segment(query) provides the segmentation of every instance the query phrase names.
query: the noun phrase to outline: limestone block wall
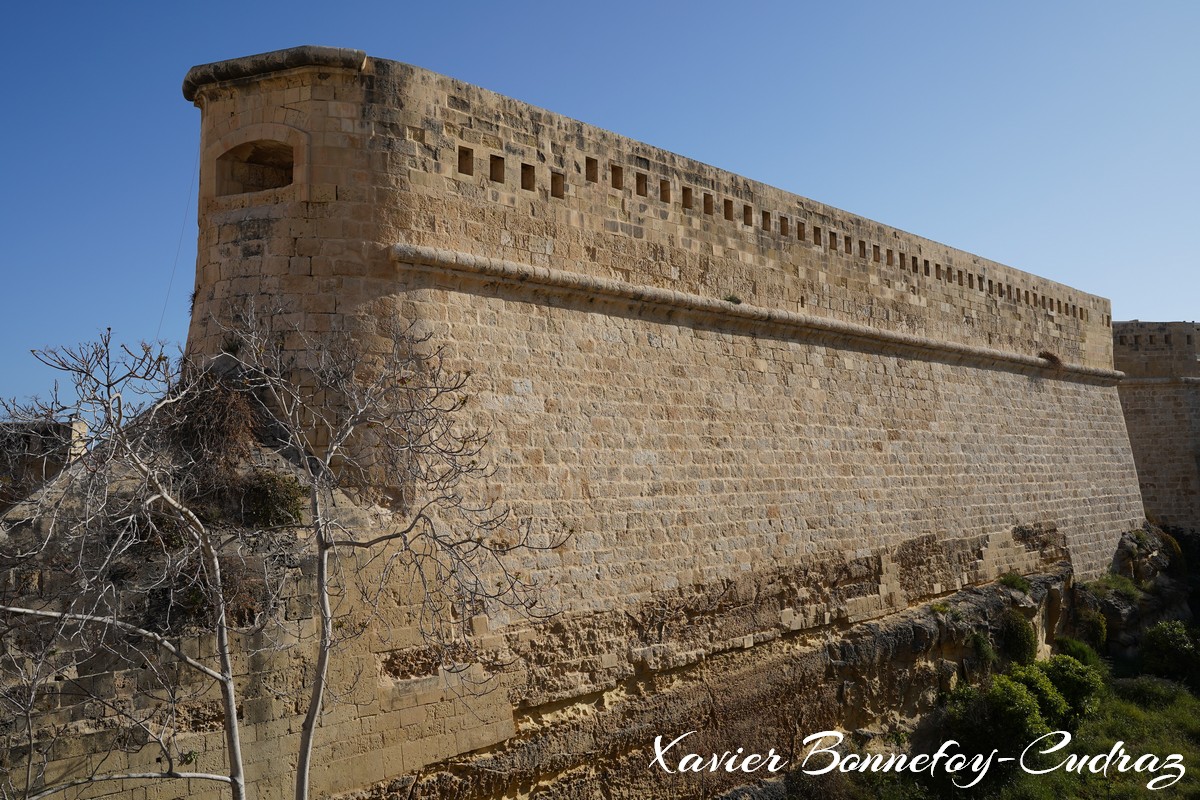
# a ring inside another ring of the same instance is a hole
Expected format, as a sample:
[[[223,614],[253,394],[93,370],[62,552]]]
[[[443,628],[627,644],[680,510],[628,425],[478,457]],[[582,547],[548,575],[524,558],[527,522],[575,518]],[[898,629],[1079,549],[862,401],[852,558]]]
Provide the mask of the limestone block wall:
[[[1068,558],[1083,578],[1105,570],[1121,532],[1141,522],[1143,511],[1112,367],[1108,301],[423,70],[345,50],[300,48],[193,68],[183,90],[203,111],[196,304],[187,348],[195,355],[219,353],[230,304],[250,300],[310,334],[353,326],[358,314],[393,307],[444,343],[455,367],[472,370],[474,422],[492,429],[493,491],[549,537],[570,532],[566,546],[531,557],[526,568],[548,585],[546,600],[562,612],[551,626],[533,629],[496,613],[481,636],[514,659],[478,713],[430,677],[392,676],[380,641],[358,651],[377,679],[359,706],[325,722],[323,792],[369,785],[447,758],[532,740],[598,701],[646,711],[655,704],[657,676],[836,631],[1013,570],[1034,573]],[[293,710],[272,707],[253,723],[282,737],[295,729]],[[263,789],[275,791],[279,753],[254,760]]]
[[[80,421],[64,422],[43,421],[36,423],[0,423],[0,441],[4,442],[0,464],[0,512],[27,496],[31,491],[60,472],[68,461],[82,454],[82,441],[86,433],[86,426]]]
[[[1127,375],[1118,388],[1137,467],[1144,505],[1148,514],[1161,524],[1195,529],[1200,526],[1200,326],[1193,322],[1144,322],[1135,320],[1113,324],[1115,365]]]

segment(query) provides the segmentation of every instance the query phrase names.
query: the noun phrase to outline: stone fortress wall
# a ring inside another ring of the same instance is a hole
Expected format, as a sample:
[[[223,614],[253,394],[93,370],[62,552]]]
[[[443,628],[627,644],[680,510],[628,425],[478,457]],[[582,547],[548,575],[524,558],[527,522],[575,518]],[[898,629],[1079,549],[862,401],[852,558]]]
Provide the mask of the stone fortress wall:
[[[567,787],[608,758],[637,765],[656,733],[701,727],[719,753],[732,725],[747,725],[738,746],[799,723],[842,724],[882,701],[846,687],[820,648],[830,635],[1011,570],[1037,573],[1068,557],[1080,577],[1094,577],[1107,567],[1120,532],[1141,523],[1143,511],[1113,369],[1108,301],[411,66],[330,48],[299,48],[193,68],[183,91],[203,112],[196,305],[187,349],[198,356],[221,350],[220,320],[234,302],[288,303],[285,320],[313,333],[354,325],[355,316],[387,305],[425,327],[473,377],[476,421],[493,429],[494,491],[538,527],[572,532],[568,545],[530,560],[560,615],[549,628],[527,630],[500,615],[481,623],[479,636],[505,642],[517,659],[501,691],[471,700],[450,692],[441,677],[388,674],[402,632],[361,647],[360,662],[376,665],[379,680],[360,682],[324,720],[316,777],[321,794],[368,787],[454,759],[447,781],[471,772],[463,759],[508,758],[504,770],[480,768],[463,796],[492,796],[549,782]],[[247,713],[257,790],[275,793],[297,722],[279,698]],[[715,713],[711,672],[732,694]],[[674,796],[680,786],[648,788],[626,796]]]
[[[1115,366],[1127,375],[1119,385],[1119,393],[1130,437],[1146,511],[1150,518],[1164,525],[1193,529],[1200,528],[1200,327],[1194,322],[1145,322],[1135,320],[1113,324]]]

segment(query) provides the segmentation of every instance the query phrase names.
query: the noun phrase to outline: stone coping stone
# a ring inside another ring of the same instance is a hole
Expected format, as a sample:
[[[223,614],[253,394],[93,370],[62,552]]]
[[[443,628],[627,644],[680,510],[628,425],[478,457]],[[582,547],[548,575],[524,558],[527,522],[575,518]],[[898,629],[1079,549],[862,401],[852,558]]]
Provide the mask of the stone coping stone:
[[[190,69],[185,77],[182,88],[184,97],[190,101],[194,101],[196,94],[201,87],[209,84],[252,77],[293,68],[322,66],[360,71],[365,67],[367,56],[365,52],[357,49],[306,45],[194,66]]]

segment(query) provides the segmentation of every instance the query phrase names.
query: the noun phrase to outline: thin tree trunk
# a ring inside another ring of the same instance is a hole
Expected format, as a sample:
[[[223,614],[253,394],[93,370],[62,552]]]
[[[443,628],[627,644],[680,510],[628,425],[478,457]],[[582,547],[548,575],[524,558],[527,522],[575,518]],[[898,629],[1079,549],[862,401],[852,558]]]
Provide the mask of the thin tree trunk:
[[[32,795],[34,782],[33,773],[34,766],[33,749],[33,743],[36,741],[33,723],[34,717],[34,704],[31,703],[25,715],[27,741],[30,746],[30,751],[26,766],[25,791],[26,796]]]
[[[232,656],[226,622],[226,608],[223,591],[217,591],[217,604],[216,637],[222,675],[220,683],[225,715],[225,734],[229,756],[229,774],[233,800],[245,800],[246,795],[243,762],[237,706],[237,696]],[[219,558],[205,531],[203,536],[204,548],[216,586],[222,587]]]
[[[294,796],[295,800],[309,800],[309,775],[316,728],[321,712],[332,645],[332,615],[329,597],[328,568],[330,547],[316,494],[318,490],[315,486],[313,492],[312,510],[316,532],[317,551],[316,588],[321,617],[321,634],[308,709],[302,726]]]
[[[243,755],[240,740],[236,685],[227,622],[226,606],[219,555],[207,528],[191,510],[177,500],[162,484],[157,475],[144,464],[127,443],[126,450],[133,464],[152,484],[162,500],[174,509],[193,531],[207,562],[216,609],[216,632],[218,655],[221,666],[220,684],[225,716],[224,725],[229,761],[229,775],[233,800],[246,800]]]

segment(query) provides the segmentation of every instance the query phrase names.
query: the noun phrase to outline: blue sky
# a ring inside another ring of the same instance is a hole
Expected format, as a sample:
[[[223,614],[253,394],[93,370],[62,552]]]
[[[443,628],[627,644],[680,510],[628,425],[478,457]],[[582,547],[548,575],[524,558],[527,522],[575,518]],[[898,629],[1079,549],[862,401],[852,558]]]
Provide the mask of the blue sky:
[[[110,325],[120,340],[183,340],[195,264],[195,169],[199,112],[181,97],[180,82],[191,65],[301,44],[344,46],[435,70],[838,207],[1113,299],[1115,319],[1194,319],[1200,316],[1200,289],[1191,242],[1200,214],[1200,3],[757,2],[457,3],[358,2],[343,6],[299,0],[284,3],[25,3],[5,11],[7,68],[0,135],[2,253],[0,265],[0,396],[44,392],[54,377],[28,355],[31,348],[80,342]]]

